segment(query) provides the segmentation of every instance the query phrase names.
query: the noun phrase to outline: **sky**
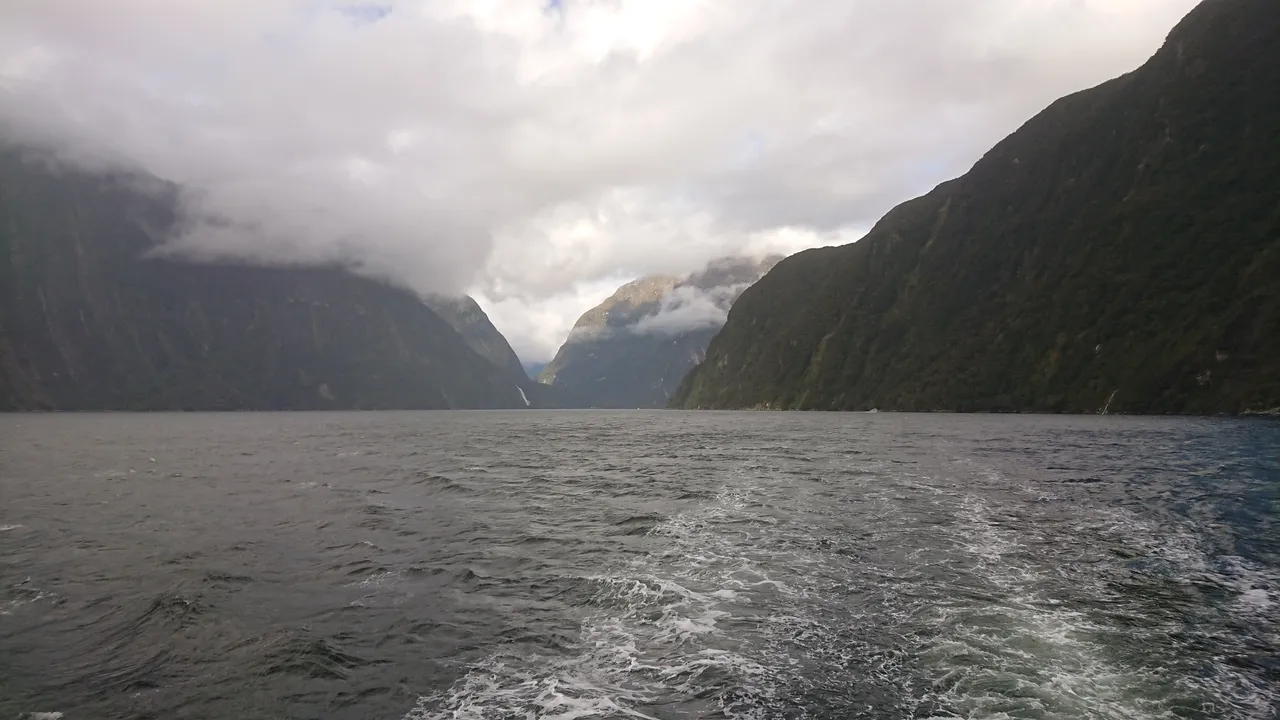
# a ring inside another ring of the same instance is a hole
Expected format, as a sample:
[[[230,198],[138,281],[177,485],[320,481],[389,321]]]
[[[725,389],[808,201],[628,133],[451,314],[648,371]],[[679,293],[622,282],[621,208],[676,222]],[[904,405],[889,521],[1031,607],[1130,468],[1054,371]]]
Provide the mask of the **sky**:
[[[165,250],[186,259],[282,264],[342,261],[361,273],[419,291],[473,294],[526,363],[549,360],[579,314],[641,274],[688,274],[717,256],[782,252],[856,241],[891,207],[967,170],[985,151],[1055,99],[1134,69],[1153,53],[1193,0],[387,0],[5,0],[0,3],[0,138],[53,149],[72,164],[150,173],[181,186],[183,222]]]

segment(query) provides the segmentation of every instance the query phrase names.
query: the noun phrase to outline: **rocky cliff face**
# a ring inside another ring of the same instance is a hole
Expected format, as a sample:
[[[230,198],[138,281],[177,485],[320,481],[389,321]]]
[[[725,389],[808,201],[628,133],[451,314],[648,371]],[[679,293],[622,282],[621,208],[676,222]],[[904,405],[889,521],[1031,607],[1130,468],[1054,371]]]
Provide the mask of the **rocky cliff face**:
[[[1164,48],[1138,71],[1055,103],[984,156],[969,173],[893,210],[866,238],[850,246],[813,250],[787,259],[742,296],[700,367],[689,375],[673,402],[682,407],[1036,411],[1176,413],[1232,413],[1280,407],[1280,135],[1280,15],[1274,0],[1207,0],[1171,33]]]
[[[665,406],[684,374],[703,359],[707,345],[724,322],[724,318],[735,299],[781,258],[775,256],[762,260],[731,258],[717,260],[701,271],[685,278],[652,275],[622,286],[614,295],[582,316],[551,363],[539,374],[540,381],[574,396],[578,402],[595,407],[632,408]]]
[[[153,187],[141,192],[136,178],[90,176],[51,168],[43,161],[8,146],[0,154],[0,410],[173,410],[520,407],[546,403],[546,392],[504,361],[496,339],[489,337],[479,354],[458,331],[412,294],[332,268],[269,268],[183,264],[146,256],[175,221],[173,188]]]

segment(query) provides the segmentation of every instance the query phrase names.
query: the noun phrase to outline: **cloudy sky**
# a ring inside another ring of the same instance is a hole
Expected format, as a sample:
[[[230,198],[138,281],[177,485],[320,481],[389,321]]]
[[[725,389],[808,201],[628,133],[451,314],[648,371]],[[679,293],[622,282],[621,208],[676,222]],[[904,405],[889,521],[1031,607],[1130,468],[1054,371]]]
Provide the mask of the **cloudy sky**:
[[[276,264],[341,259],[367,273],[424,291],[475,294],[525,361],[548,360],[578,314],[638,274],[687,272],[725,253],[767,252],[854,241],[890,207],[966,170],[985,150],[1055,98],[1133,69],[1149,56],[1195,0],[390,0],[3,0],[0,4],[0,134],[50,146],[80,163],[141,169],[183,186],[186,223],[172,248],[192,258],[229,257]]]

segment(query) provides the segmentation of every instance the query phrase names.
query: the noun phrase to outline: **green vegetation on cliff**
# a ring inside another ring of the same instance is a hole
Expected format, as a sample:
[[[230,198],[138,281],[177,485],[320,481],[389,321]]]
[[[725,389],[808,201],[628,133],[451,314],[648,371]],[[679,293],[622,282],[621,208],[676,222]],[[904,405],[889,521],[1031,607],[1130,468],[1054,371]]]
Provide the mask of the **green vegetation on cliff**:
[[[1280,407],[1280,58],[1280,15],[1274,0],[1206,0],[1175,29],[1160,52],[1138,71],[1055,103],[984,156],[969,173],[895,209],[857,244],[803,252],[784,261],[740,298],[709,350],[707,360],[686,378],[672,404],[692,408],[869,409],[995,411],[1234,413]]]
[[[486,360],[468,341],[499,361],[506,356],[493,337],[465,338],[414,295],[334,268],[268,268],[225,265],[194,265],[144,257],[175,221],[173,189],[160,187],[140,192],[137,178],[103,177],[55,170],[18,150],[0,148],[0,410],[171,410],[525,407],[522,388],[534,404],[544,404],[550,391],[529,380],[519,365]],[[477,307],[452,319],[464,328],[490,326]]]

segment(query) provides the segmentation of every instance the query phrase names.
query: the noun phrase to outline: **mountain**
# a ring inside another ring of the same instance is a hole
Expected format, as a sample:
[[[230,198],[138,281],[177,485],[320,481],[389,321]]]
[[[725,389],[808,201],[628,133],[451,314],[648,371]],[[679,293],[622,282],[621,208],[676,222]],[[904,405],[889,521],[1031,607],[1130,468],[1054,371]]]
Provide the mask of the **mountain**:
[[[503,408],[545,403],[549,393],[507,360],[515,356],[477,308],[462,302],[447,320],[428,308],[416,295],[331,267],[260,267],[184,264],[147,255],[177,220],[175,190],[154,181],[145,193],[138,178],[56,171],[45,161],[14,148],[0,148],[0,410],[234,410],[393,408]]]
[[[691,408],[863,409],[1168,413],[1238,413],[1280,407],[1280,134],[1280,15],[1274,0],[1206,0],[1175,28],[1158,54],[1135,72],[1052,104],[984,156],[969,173],[893,210],[859,243],[803,252],[784,261],[741,297],[701,365],[687,377],[671,404]]]
[[[688,277],[650,276],[626,284],[605,301],[582,315],[554,359],[541,372],[538,380],[577,398],[580,403],[595,407],[628,408],[665,406],[683,376],[703,358],[707,345],[723,323],[729,308],[741,293],[780,260],[779,255],[764,259],[726,258],[711,262],[706,268]]]
[[[452,297],[433,295],[425,298],[424,302],[462,336],[470,348],[494,365],[515,376],[528,376],[517,355],[477,302],[469,296]]]
[[[471,349],[497,367],[519,387],[521,405],[537,408],[551,408],[580,407],[581,403],[570,395],[530,379],[544,366],[536,365],[537,371],[532,372],[522,363],[512,347],[473,298],[465,295],[457,297],[431,295],[424,299],[425,304],[460,334]]]

